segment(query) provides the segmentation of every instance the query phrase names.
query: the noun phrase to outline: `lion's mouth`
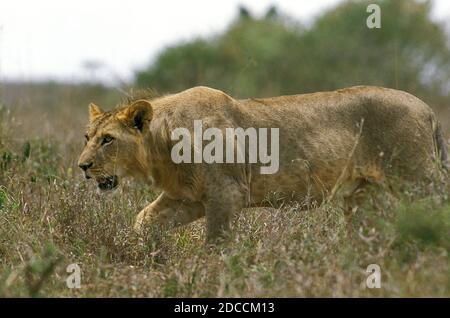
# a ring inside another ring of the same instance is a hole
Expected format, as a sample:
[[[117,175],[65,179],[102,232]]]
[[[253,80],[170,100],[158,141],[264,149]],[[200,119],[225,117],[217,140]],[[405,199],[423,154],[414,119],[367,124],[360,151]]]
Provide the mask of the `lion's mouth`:
[[[117,187],[118,183],[118,178],[115,174],[114,176],[102,177],[96,179],[99,189],[106,191],[107,190],[111,190]]]

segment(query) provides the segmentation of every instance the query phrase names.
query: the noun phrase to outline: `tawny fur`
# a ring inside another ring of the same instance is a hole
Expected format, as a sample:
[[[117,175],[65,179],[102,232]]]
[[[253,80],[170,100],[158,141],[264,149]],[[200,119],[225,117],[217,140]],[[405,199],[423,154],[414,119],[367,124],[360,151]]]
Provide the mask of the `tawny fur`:
[[[163,191],[160,196],[138,214],[135,225],[137,232],[151,222],[168,227],[185,224],[206,215],[208,239],[215,239],[228,230],[230,218],[245,207],[263,205],[269,193],[279,193],[284,199],[302,200],[306,197],[321,202],[340,187],[354,191],[364,182],[381,182],[396,175],[411,181],[429,179],[436,172],[438,155],[444,162],[447,156],[439,125],[431,108],[417,98],[405,92],[386,88],[359,86],[327,92],[259,99],[237,100],[221,91],[205,87],[197,87],[175,94],[148,100],[141,100],[104,113],[95,105],[91,106],[91,118],[87,133],[89,140],[80,158],[80,162],[93,162],[92,167],[85,173],[96,178],[117,173],[120,177],[130,176],[142,179]],[[174,164],[170,156],[171,148],[175,142],[170,140],[170,131],[183,126],[193,132],[193,120],[203,120],[203,128],[216,127],[224,130],[228,127],[280,128],[279,172],[272,175],[260,175],[260,164]],[[101,139],[106,133],[116,138],[110,146],[101,146]],[[143,123],[142,130],[132,126],[137,114]]]

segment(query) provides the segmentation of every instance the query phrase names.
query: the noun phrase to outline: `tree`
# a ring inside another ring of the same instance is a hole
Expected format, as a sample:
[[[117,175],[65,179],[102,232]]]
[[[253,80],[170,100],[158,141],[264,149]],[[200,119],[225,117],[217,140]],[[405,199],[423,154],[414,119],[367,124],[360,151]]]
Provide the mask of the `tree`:
[[[438,106],[448,105],[450,82],[450,48],[444,26],[432,21],[430,17],[431,2],[404,0],[384,0],[376,2],[381,6],[382,27],[378,29],[369,29],[366,24],[367,14],[366,9],[370,1],[345,1],[317,18],[309,28],[302,27],[300,23],[280,13],[274,7],[270,8],[264,18],[255,19],[242,7],[238,16],[224,33],[217,36],[178,44],[163,51],[152,65],[136,74],[136,82],[138,86],[152,87],[160,91],[177,91],[197,85],[206,85],[221,89],[239,97],[281,95],[332,89],[355,85],[376,85],[402,89],[413,93]]]

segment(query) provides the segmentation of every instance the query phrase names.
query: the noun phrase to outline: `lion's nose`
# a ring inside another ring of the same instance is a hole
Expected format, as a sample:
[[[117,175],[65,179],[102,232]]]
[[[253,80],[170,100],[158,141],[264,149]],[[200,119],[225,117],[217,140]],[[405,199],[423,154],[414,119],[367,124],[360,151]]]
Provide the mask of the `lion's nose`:
[[[89,163],[80,163],[79,166],[83,171],[85,171],[93,165],[93,163],[91,162]]]

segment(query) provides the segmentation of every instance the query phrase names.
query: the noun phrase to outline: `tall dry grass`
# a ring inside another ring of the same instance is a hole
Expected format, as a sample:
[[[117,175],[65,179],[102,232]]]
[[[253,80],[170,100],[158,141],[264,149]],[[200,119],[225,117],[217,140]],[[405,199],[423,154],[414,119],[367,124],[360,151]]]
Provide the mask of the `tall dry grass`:
[[[304,209],[298,203],[269,209],[251,209],[243,211],[233,223],[233,229],[229,242],[212,249],[203,245],[204,220],[164,234],[154,228],[141,238],[131,231],[135,214],[156,196],[149,188],[131,182],[114,194],[106,197],[97,193],[94,185],[85,181],[76,167],[76,160],[83,143],[83,128],[87,119],[87,104],[91,99],[110,108],[120,95],[102,88],[56,87],[46,88],[16,87],[19,91],[9,91],[0,112],[0,296],[55,296],[98,297],[109,296],[190,297],[241,296],[245,297],[324,296],[376,297],[390,296],[450,297],[450,214],[449,187],[444,179],[423,187],[410,187],[389,193],[382,187],[367,188],[365,201],[348,215],[337,201]],[[366,289],[366,269],[369,264],[381,265],[381,289]],[[66,286],[67,264],[76,263],[81,267],[81,289],[70,289]]]

